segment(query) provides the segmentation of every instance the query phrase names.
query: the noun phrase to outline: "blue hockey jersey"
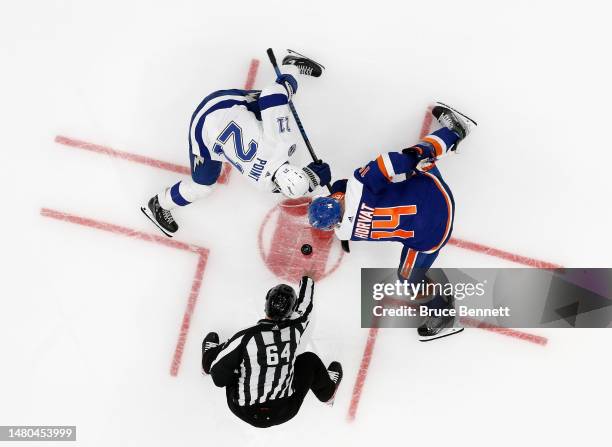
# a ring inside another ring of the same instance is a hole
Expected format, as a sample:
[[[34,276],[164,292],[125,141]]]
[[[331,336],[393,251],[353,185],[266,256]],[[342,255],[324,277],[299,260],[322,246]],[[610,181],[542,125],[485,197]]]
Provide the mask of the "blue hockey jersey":
[[[340,240],[398,242],[411,249],[425,253],[433,253],[446,243],[452,231],[454,212],[454,201],[450,190],[435,167],[427,173],[415,169],[421,158],[417,153],[409,154],[390,152],[381,155],[362,168],[355,171],[352,178],[335,182],[332,188],[332,196],[344,199],[344,214],[336,233]]]

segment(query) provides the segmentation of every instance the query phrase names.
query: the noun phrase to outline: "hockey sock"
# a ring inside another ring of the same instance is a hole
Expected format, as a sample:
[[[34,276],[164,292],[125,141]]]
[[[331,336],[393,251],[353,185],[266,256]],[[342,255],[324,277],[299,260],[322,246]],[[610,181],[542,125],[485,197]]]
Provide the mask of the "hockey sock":
[[[459,136],[454,132],[447,128],[444,127],[426,136],[417,145],[413,146],[421,150],[423,158],[437,158],[445,154],[450,150],[453,150],[455,143],[459,140]]]
[[[179,206],[185,206],[195,201],[208,195],[212,191],[212,187],[207,185],[201,185],[196,183],[191,180],[187,180],[183,181],[180,181],[171,187],[166,189],[158,195],[160,206],[164,209],[171,210]]]

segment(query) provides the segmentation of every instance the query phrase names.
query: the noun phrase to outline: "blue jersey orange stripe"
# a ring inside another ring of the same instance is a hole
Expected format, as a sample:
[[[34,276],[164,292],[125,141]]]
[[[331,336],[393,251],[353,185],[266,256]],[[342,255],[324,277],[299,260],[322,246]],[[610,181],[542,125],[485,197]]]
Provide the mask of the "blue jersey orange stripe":
[[[429,151],[426,157],[420,156],[418,151],[393,152],[382,154],[362,168],[355,171],[352,179],[336,182],[332,188],[332,192],[344,194],[345,213],[336,232],[340,239],[358,241],[398,242],[404,246],[402,261],[398,270],[399,277],[408,278],[413,273],[415,264],[419,266],[426,266],[431,263],[439,251],[447,242],[452,232],[454,215],[454,201],[450,189],[444,182],[438,169],[433,164],[428,172],[423,172],[416,169],[420,161],[432,155],[442,154],[456,142],[458,136],[446,128],[425,137],[418,146],[422,153]],[[406,174],[406,179],[399,181],[392,181],[399,175]]]

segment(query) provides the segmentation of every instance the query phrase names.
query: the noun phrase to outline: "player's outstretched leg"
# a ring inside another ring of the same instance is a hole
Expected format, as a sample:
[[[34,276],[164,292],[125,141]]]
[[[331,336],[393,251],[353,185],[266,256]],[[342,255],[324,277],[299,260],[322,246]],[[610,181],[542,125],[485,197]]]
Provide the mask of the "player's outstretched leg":
[[[219,336],[216,332],[211,332],[207,334],[202,343],[202,370],[204,374],[210,374],[210,369],[213,362],[218,353],[216,349],[219,345]]]
[[[301,75],[305,75],[315,77],[320,77],[325,67],[313,60],[303,55],[292,50],[288,49],[288,53],[283,59],[281,64],[285,66],[292,65],[298,68]]]
[[[417,330],[420,337],[420,341],[425,342],[448,336],[461,332],[464,328],[455,326],[456,320],[455,316],[440,316],[433,314],[430,316],[426,317],[424,322]],[[431,301],[427,303],[427,307],[431,310],[439,310],[454,309],[455,301],[452,295],[448,296],[436,295]]]
[[[343,377],[343,370],[341,365],[338,361],[334,361],[330,363],[327,369],[330,379],[334,382],[335,386],[334,392],[332,396],[326,403],[333,405],[337,391],[339,387]]]

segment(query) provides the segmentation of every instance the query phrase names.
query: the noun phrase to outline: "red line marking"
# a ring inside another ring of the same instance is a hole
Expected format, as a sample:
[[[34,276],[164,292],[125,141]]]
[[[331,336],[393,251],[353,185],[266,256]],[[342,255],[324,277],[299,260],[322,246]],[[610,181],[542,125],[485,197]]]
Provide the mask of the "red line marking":
[[[42,216],[72,223],[97,229],[138,239],[157,243],[178,249],[189,251],[196,253],[208,253],[208,249],[194,245],[181,242],[162,236],[153,235],[117,225],[88,218],[82,217],[67,213],[46,208],[42,208],[41,211]]]
[[[378,328],[373,327],[369,329],[368,337],[366,343],[360,366],[353,389],[347,420],[351,423],[355,418],[356,414],[362,394],[364,384],[367,377],[378,333]]]
[[[432,109],[432,106],[428,106],[428,107],[425,113],[421,129],[419,135],[419,139],[423,139],[424,137],[430,133],[432,124],[433,116],[431,113]]]
[[[190,176],[190,168],[188,167],[136,154],[118,150],[108,147],[64,136],[59,135],[53,140],[57,143],[67,146],[105,155],[112,157],[121,159],[155,168],[177,173],[183,175]],[[216,183],[223,184],[228,184],[231,167],[228,163],[224,163],[223,170]]]
[[[63,145],[113,157],[159,169],[165,170],[183,175],[190,175],[191,172],[190,167],[172,163],[133,153],[117,150],[110,147],[96,144],[64,136],[59,135],[54,138],[55,142]],[[256,59],[252,59],[250,65],[244,87],[247,90],[252,89],[255,82],[260,62]],[[224,162],[224,167],[217,183],[222,184],[228,183],[231,172],[231,166]]]
[[[497,333],[536,344],[544,346],[548,343],[548,339],[545,337],[536,335],[513,329],[496,326],[474,319],[466,317],[461,317],[459,321],[464,325]]]
[[[42,208],[40,212],[42,216],[58,220],[88,227],[112,233],[159,244],[170,247],[195,253],[198,255],[198,264],[194,275],[191,289],[186,309],[183,317],[179,335],[174,352],[170,370],[171,376],[177,376],[179,370],[191,320],[198,298],[204,272],[208,258],[209,250],[205,248],[192,244],[185,243],[164,237],[146,233],[117,225],[46,208]]]
[[[247,75],[247,79],[245,83],[245,90],[249,90],[252,89],[255,83],[256,78],[260,62],[258,59],[252,59],[250,63],[250,65],[249,70]]]
[[[223,162],[223,166],[222,171],[216,183],[222,184],[226,184],[229,182],[229,178],[231,174],[232,170],[232,166],[228,163]]]
[[[484,245],[457,238],[451,238],[448,242],[448,244],[467,250],[478,252],[486,255],[503,259],[516,263],[526,265],[532,267],[544,269],[558,269],[563,267],[560,265],[508,252]]]
[[[61,144],[71,147],[85,150],[118,158],[152,167],[177,173],[184,175],[190,175],[190,167],[179,165],[132,153],[116,150],[109,147],[83,141],[64,136],[59,135],[55,137],[55,142]]]
[[[192,285],[187,305],[182,322],[179,336],[174,353],[170,372],[171,376],[177,376],[181,363],[184,349],[192,318],[200,291],[203,276],[207,261],[207,254],[199,253],[198,262],[196,270],[194,274]]]

